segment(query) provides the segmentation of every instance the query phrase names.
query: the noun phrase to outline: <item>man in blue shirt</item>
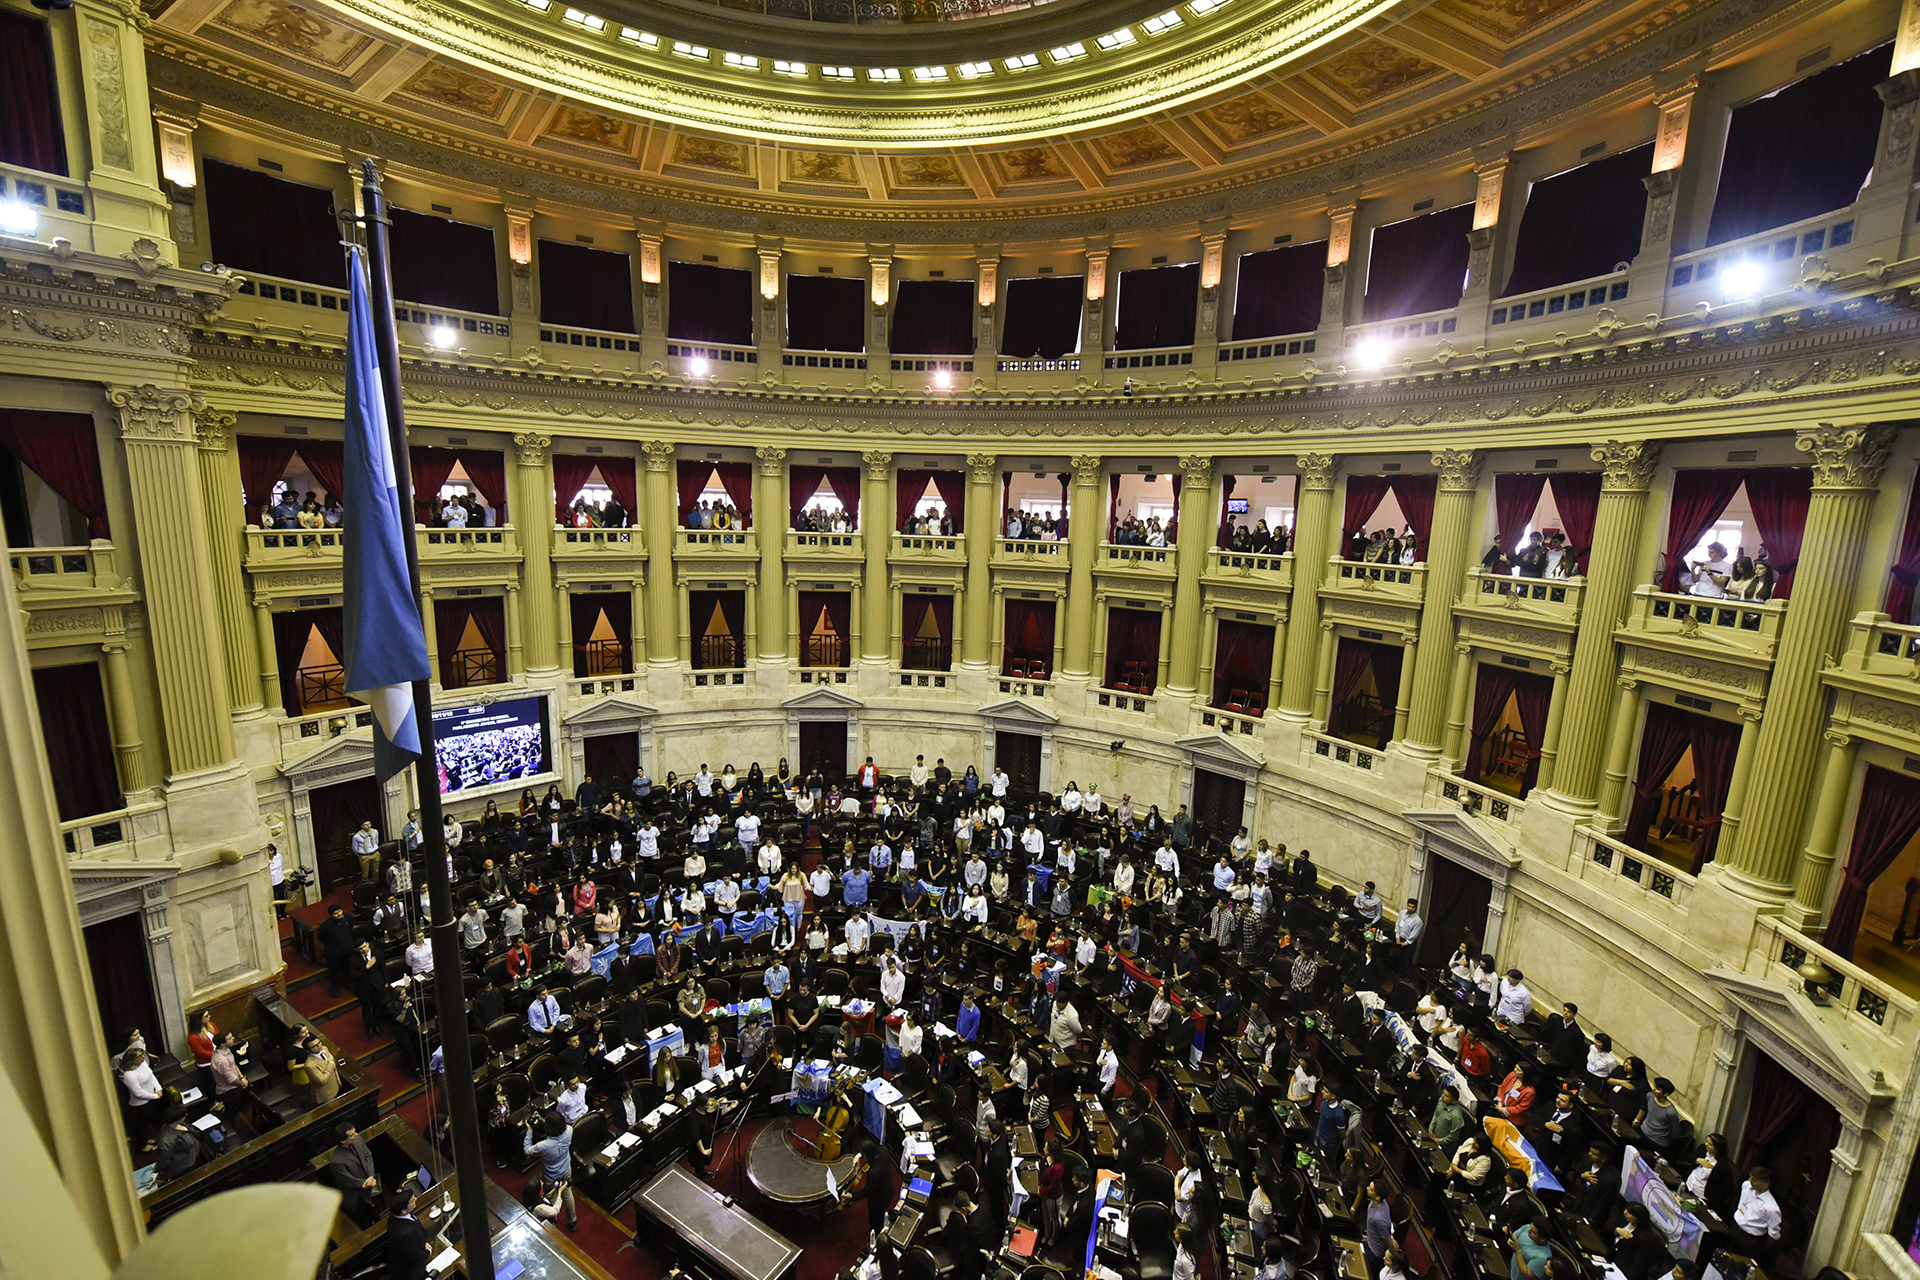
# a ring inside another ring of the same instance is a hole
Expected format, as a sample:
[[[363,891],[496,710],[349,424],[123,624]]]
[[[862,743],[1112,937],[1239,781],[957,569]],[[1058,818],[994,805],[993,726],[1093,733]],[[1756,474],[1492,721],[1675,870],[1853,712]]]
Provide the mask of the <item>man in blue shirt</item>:
[[[1543,1221],[1536,1219],[1514,1233],[1511,1238],[1514,1248],[1510,1269],[1510,1280],[1544,1280],[1548,1261],[1552,1258],[1551,1248],[1548,1242],[1549,1230]]]
[[[776,956],[772,964],[765,970],[764,977],[768,997],[779,1007],[784,1008],[784,998],[790,982],[790,972],[782,957]]]
[[[1393,1225],[1384,1187],[1377,1179],[1368,1183],[1362,1194],[1365,1200],[1363,1249],[1367,1262],[1368,1275],[1378,1276],[1387,1250],[1393,1239]]]
[[[571,1170],[570,1150],[572,1130],[556,1115],[546,1119],[545,1137],[535,1142],[532,1121],[528,1124],[523,1135],[523,1149],[526,1154],[538,1156],[543,1176],[549,1183],[563,1185],[562,1201],[567,1215],[567,1229],[571,1232],[577,1228],[577,1214],[570,1184]]]
[[[1325,1088],[1323,1093],[1317,1126],[1317,1141],[1323,1153],[1330,1159],[1336,1157],[1339,1151],[1348,1116],[1331,1088]]]
[[[545,987],[536,989],[532,1002],[528,1005],[527,1016],[530,1030],[537,1034],[546,1035],[556,1035],[571,1018],[561,1012],[556,998],[548,992]]]
[[[956,1032],[962,1042],[972,1043],[977,1039],[981,1014],[970,989],[963,997],[962,1004],[956,1020]]]
[[[868,886],[873,878],[871,873],[855,865],[842,874],[843,894],[843,903],[849,907],[866,905],[868,894]]]

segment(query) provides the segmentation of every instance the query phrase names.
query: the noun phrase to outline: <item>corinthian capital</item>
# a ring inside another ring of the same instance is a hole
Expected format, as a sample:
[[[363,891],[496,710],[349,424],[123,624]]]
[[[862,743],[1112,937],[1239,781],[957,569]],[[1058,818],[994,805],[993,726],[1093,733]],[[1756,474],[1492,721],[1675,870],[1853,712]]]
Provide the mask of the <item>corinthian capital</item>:
[[[1603,472],[1603,490],[1619,492],[1639,492],[1648,488],[1660,457],[1661,445],[1660,441],[1627,441],[1609,440],[1591,449],[1592,459],[1601,464]]]
[[[993,455],[973,454],[966,457],[966,465],[970,482],[978,484],[989,484],[994,481],[997,468],[997,458]]]
[[[1480,452],[1472,450],[1440,449],[1431,454],[1432,462],[1439,472],[1438,488],[1442,491],[1472,491],[1477,485],[1483,456]]]
[[[759,463],[759,475],[766,477],[780,477],[784,471],[786,452],[783,448],[771,446],[760,446],[755,450]]]
[[[672,443],[660,441],[649,441],[642,444],[642,452],[646,470],[650,472],[665,472],[671,470],[674,464],[676,448]]]
[[[1205,456],[1185,456],[1178,459],[1183,476],[1183,488],[1190,490],[1205,490],[1211,488],[1213,459]]]
[[[219,453],[227,451],[231,444],[237,420],[236,414],[199,405],[194,409],[193,418],[198,435],[199,448],[204,452]]]
[[[197,393],[182,389],[162,388],[150,383],[133,387],[111,386],[106,393],[108,401],[120,412],[123,438],[176,441],[191,441],[193,437],[191,414],[205,403]]]
[[[532,431],[516,434],[513,438],[517,459],[520,465],[528,467],[538,467],[545,464],[551,441],[549,437]]]
[[[1883,424],[1843,427],[1822,423],[1813,428],[1796,432],[1796,448],[1810,456],[1813,466],[1815,488],[1873,488],[1877,486],[1894,435],[1892,427]]]
[[[886,480],[890,477],[892,458],[891,452],[871,451],[863,454],[862,459],[866,467],[865,477],[870,480]]]
[[[1338,466],[1338,457],[1330,454],[1306,453],[1295,456],[1302,490],[1332,491]]]
[[[1102,458],[1091,456],[1078,456],[1070,460],[1074,486],[1084,488],[1092,488],[1097,486],[1103,462]]]

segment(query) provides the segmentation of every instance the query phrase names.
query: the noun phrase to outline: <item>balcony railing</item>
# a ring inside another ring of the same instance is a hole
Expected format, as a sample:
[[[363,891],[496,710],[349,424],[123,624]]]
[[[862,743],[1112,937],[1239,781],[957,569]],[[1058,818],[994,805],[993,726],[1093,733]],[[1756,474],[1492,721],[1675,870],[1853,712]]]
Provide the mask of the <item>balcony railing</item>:
[[[1846,648],[1839,657],[1839,666],[1843,669],[1869,675],[1894,677],[1909,685],[1920,679],[1920,627],[1896,624],[1885,613],[1860,613],[1851,621]]]
[[[895,533],[891,535],[890,558],[932,561],[957,564],[964,563],[966,555],[965,535],[914,535]]]
[[[1835,1011],[1847,1030],[1879,1042],[1886,1051],[1869,1057],[1888,1062],[1904,1061],[1911,1055],[1913,1042],[1920,1029],[1920,1003],[1882,978],[1870,973],[1781,922],[1777,917],[1759,916],[1745,971],[1760,974],[1808,993],[1809,997]],[[1810,991],[1797,971],[1811,959],[1827,968],[1832,981]]]
[[[1157,576],[1170,577],[1176,573],[1177,557],[1173,548],[1114,544],[1110,542],[1102,542],[1100,548],[1100,562],[1103,569],[1147,573]]]
[[[1096,691],[1096,702],[1099,707],[1116,711],[1150,715],[1154,714],[1155,700],[1152,694],[1105,688]]]
[[[1460,602],[1464,606],[1499,607],[1530,612],[1571,621],[1577,618],[1584,589],[1584,578],[1535,578],[1492,573],[1482,569],[1470,571]]]
[[[297,714],[301,715],[345,708],[351,705],[344,686],[345,681],[344,670],[339,663],[297,667],[295,673],[300,705]]]
[[[60,596],[83,592],[121,590],[128,584],[118,567],[115,548],[106,540],[97,540],[86,546],[38,548],[25,547],[12,550],[10,560],[16,588],[26,605],[56,603]]]
[[[61,822],[60,829],[64,849],[71,863],[90,859],[122,863],[133,860],[166,861],[174,856],[168,811],[164,801],[144,800],[125,808]]]
[[[295,530],[271,530],[248,527],[245,531],[247,544],[245,567],[252,570],[299,566],[316,560],[338,564],[341,557],[346,533],[342,529]],[[444,529],[416,526],[415,535],[419,556],[424,564],[453,562],[469,556],[518,560],[521,554],[514,526]]]
[[[899,688],[912,690],[916,692],[940,692],[951,693],[957,690],[958,684],[956,676],[949,671],[908,668],[895,668],[892,673],[894,685]]]
[[[498,683],[504,679],[497,656],[489,648],[468,648],[453,651],[450,663],[440,672],[442,688],[451,690]]]
[[[1583,880],[1601,885],[1606,892],[1636,909],[1674,923],[1681,921],[1697,881],[1693,876],[1594,828],[1584,825],[1575,828],[1572,848],[1574,860],[1568,869]]]
[[[1303,729],[1301,733],[1305,762],[1310,769],[1323,769],[1378,777],[1382,766],[1384,752],[1378,749],[1357,744],[1312,729]]]
[[[1424,804],[1431,808],[1453,807],[1491,822],[1500,830],[1511,832],[1517,828],[1526,806],[1523,801],[1496,789],[1472,782],[1438,768],[1430,768],[1427,772],[1423,797]]]
[[[1828,253],[1853,243],[1855,227],[1854,216],[1850,207],[1674,258],[1669,267],[1669,310],[1683,309],[1697,295],[1718,304],[1724,297],[1718,277],[1734,264],[1760,265],[1765,277],[1760,293],[1784,290],[1797,283],[1801,260],[1808,255]]]
[[[788,531],[785,536],[785,554],[789,557],[826,557],[857,560],[863,558],[863,538],[858,532],[844,533],[820,533]]]
[[[1107,355],[1104,359],[1104,367],[1108,369],[1140,369],[1191,366],[1193,362],[1193,351],[1191,347],[1180,348],[1118,352]]]
[[[1667,593],[1644,586],[1636,588],[1626,622],[1627,630],[1697,642],[1712,647],[1740,651],[1750,656],[1771,660],[1788,602],[1729,599]]]
[[[627,646],[617,639],[590,640],[583,646],[586,669],[583,675],[587,677],[614,676],[628,674],[627,659]]]
[[[1002,537],[995,540],[995,560],[1008,564],[1037,564],[1051,568],[1066,569],[1066,543],[1041,539],[1011,539]]]
[[[951,670],[952,660],[952,645],[950,639],[921,637],[908,642],[905,647],[904,660],[908,670],[945,673]]]
[[[808,635],[801,638],[801,666],[811,669],[846,669],[849,665],[850,644],[847,637],[832,635]]]
[[[1552,287],[1516,297],[1502,298],[1491,310],[1488,321],[1490,327],[1577,312],[1627,300],[1629,292],[1629,282],[1610,273],[1606,276]]]
[[[1426,572],[1425,562],[1408,565],[1392,563],[1362,563],[1350,561],[1336,556],[1329,559],[1323,589],[1348,594],[1371,594],[1418,602],[1423,598]]]
[[[1227,551],[1215,547],[1208,549],[1205,573],[1209,577],[1247,582],[1252,585],[1291,589],[1293,572],[1293,553],[1265,554]]]
[[[712,691],[731,688],[749,688],[753,686],[755,673],[744,669],[728,670],[697,670],[684,673],[685,688],[697,691]],[[817,677],[829,674],[825,672],[814,673]],[[825,683],[817,679],[815,683]]]
[[[634,556],[644,554],[644,541],[640,530],[636,528],[580,528],[554,526],[552,552],[555,557],[580,557],[601,554],[605,555]]]
[[[362,705],[350,703],[341,708],[307,714],[288,708],[288,717],[279,724],[281,759],[289,762],[310,752],[334,738],[357,729],[369,728],[372,724],[372,712]]]
[[[757,555],[756,533],[750,529],[714,530],[681,528],[674,531],[674,546],[677,554],[719,554],[748,556]]]

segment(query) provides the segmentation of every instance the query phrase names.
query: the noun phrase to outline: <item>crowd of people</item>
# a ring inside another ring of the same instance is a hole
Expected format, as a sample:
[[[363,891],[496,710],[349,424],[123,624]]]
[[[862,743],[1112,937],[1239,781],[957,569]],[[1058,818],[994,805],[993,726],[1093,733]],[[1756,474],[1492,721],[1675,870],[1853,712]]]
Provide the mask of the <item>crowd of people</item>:
[[[1057,515],[1042,511],[1031,511],[1019,508],[1009,508],[1006,513],[1004,528],[1006,538],[1017,540],[1035,540],[1062,541],[1068,537],[1068,516],[1063,508]]]
[[[617,497],[610,495],[604,501],[590,502],[584,497],[576,497],[569,509],[567,523],[576,528],[626,528],[631,524],[631,515]]]
[[[1114,545],[1131,546],[1164,547],[1168,545],[1167,533],[1158,516],[1150,516],[1143,520],[1136,514],[1129,514],[1114,526],[1110,540]]]
[[[1357,530],[1349,540],[1344,558],[1351,562],[1408,565],[1416,564],[1420,557],[1419,539],[1410,524],[1402,533],[1388,527],[1371,531]]]
[[[1255,554],[1285,554],[1290,548],[1290,530],[1284,526],[1270,530],[1266,521],[1262,519],[1257,521],[1251,530],[1236,522],[1229,525],[1222,548],[1230,551]]]
[[[284,530],[301,529],[330,529],[340,527],[344,514],[339,498],[330,493],[323,494],[310,490],[302,496],[289,486],[279,490],[274,500],[262,504],[256,520],[260,528]]]
[[[916,536],[954,536],[957,531],[951,511],[929,507],[924,511],[909,516],[900,532]]]
[[[739,530],[748,528],[750,523],[731,502],[723,499],[703,500],[697,502],[682,518],[682,527],[691,530]]]

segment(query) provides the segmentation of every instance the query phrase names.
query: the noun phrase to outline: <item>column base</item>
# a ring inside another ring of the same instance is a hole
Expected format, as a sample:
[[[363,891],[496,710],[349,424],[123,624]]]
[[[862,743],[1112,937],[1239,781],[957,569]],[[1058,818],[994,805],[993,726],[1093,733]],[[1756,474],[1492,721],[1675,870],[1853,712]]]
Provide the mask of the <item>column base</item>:
[[[1813,910],[1798,902],[1789,900],[1781,909],[1780,916],[1782,922],[1796,931],[1818,939],[1824,929],[1826,922],[1825,912]]]
[[[1743,899],[1760,913],[1772,915],[1781,913],[1791,900],[1792,885],[1783,883],[1777,884],[1759,880],[1734,868],[1715,862],[1702,869],[1700,880],[1703,885],[1710,879],[1727,892]]]
[[[1432,764],[1441,760],[1439,744],[1430,745],[1415,743],[1402,739],[1397,745],[1398,753],[1410,759]]]
[[[1573,797],[1550,789],[1544,792],[1536,791],[1529,795],[1530,804],[1536,797],[1541,805],[1556,812],[1579,818],[1591,817],[1595,812],[1598,799],[1591,797]]]

